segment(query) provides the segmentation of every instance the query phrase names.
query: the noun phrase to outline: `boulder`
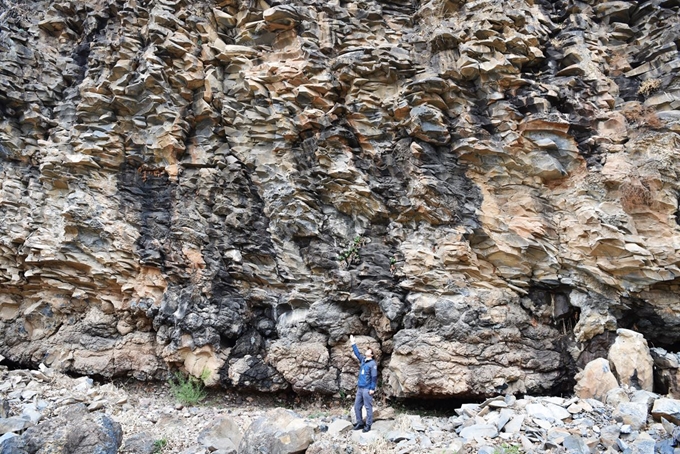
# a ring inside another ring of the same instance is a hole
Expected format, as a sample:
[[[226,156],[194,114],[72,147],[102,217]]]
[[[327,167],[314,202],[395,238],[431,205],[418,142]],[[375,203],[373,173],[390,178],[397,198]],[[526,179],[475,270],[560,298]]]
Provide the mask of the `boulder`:
[[[7,418],[0,418],[0,436],[10,432],[14,433],[18,433],[26,428],[31,425],[31,421],[23,418],[15,417],[11,417]]]
[[[609,351],[608,358],[612,368],[612,371],[618,379],[619,383],[635,387],[635,388],[649,391],[653,391],[653,360],[647,342],[642,334],[626,329],[618,329],[616,340]]]
[[[510,434],[514,434],[519,432],[522,426],[523,422],[525,418],[525,415],[516,415],[511,418],[505,425],[502,430],[506,433]]]
[[[309,446],[305,452],[305,454],[345,454],[346,452],[345,446],[332,442],[328,440],[320,440],[314,442]]]
[[[611,407],[616,407],[620,404],[624,402],[630,402],[630,398],[626,392],[620,387],[616,387],[607,392],[606,397],[605,395],[604,403],[613,406]]]
[[[601,429],[599,441],[607,448],[615,446],[619,437],[621,433],[618,425],[612,424],[604,427]]]
[[[0,453],[25,454],[32,454],[36,452],[48,452],[52,454],[116,454],[121,445],[123,436],[121,426],[104,413],[89,413],[84,404],[75,404],[64,408],[57,417],[44,421],[37,425],[29,428],[19,437],[15,437],[5,441],[0,446]]]
[[[154,454],[157,449],[153,435],[148,432],[141,432],[130,436],[124,440],[124,452],[132,454]]]
[[[679,426],[680,424],[680,400],[665,398],[659,398],[654,403],[651,412],[652,416],[657,420],[664,418]]]
[[[574,391],[577,396],[583,399],[593,398],[598,400],[603,401],[609,391],[618,387],[618,383],[610,368],[609,361],[603,358],[598,358],[588,363],[584,369],[575,376],[577,383],[574,388]]]
[[[643,431],[630,445],[632,454],[641,454],[652,453],[659,452],[655,449],[657,444],[656,440],[649,434]]]
[[[635,390],[630,397],[630,402],[642,403],[646,405],[649,411],[651,410],[655,401],[660,397],[658,394],[649,391],[639,390]]]
[[[346,433],[348,433],[353,426],[352,422],[342,419],[337,419],[331,423],[328,427],[328,433],[332,436],[337,436]]]
[[[314,429],[303,419],[292,411],[280,408],[268,412],[254,421],[245,432],[240,442],[238,450],[239,454],[259,454],[263,452],[274,454],[290,454],[304,452],[314,440]]]
[[[376,430],[372,430],[368,432],[364,432],[359,430],[357,431],[353,431],[350,438],[353,442],[358,444],[362,446],[372,445],[377,443],[384,439],[384,434]]]
[[[623,424],[630,425],[633,430],[640,430],[646,425],[648,414],[648,409],[646,403],[624,402],[617,406],[612,415],[615,419]]]
[[[374,421],[395,419],[396,414],[395,410],[391,407],[382,407],[380,402],[379,402],[374,399],[373,416]],[[356,415],[352,406],[348,410],[350,416],[350,420],[352,424],[356,424]],[[365,421],[366,419],[366,408],[362,406],[362,420]]]
[[[388,441],[392,442],[397,443],[403,440],[411,440],[416,438],[416,434],[400,430],[393,430],[386,433],[385,437]]]
[[[545,420],[552,421],[556,420],[552,412],[546,405],[536,403],[534,404],[528,404],[525,408],[527,415],[532,418],[544,419]]]
[[[489,438],[494,438],[498,436],[498,430],[495,425],[483,424],[476,424],[463,428],[459,434],[463,439],[467,440]]]
[[[564,439],[563,444],[564,448],[571,454],[589,454],[592,452],[585,441],[581,436],[575,435],[569,435]]]
[[[207,448],[212,451],[217,450],[222,450],[230,452],[236,452],[243,435],[242,431],[238,423],[232,418],[228,416],[221,416],[214,421],[198,435],[198,442]]]

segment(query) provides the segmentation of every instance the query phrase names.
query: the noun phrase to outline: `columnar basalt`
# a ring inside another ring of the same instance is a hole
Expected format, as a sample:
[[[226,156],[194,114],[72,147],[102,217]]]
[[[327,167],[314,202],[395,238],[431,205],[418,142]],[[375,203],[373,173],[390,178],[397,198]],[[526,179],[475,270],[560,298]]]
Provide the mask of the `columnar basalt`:
[[[379,353],[383,389],[393,397],[478,397],[506,393],[549,393],[571,388],[577,368],[606,353],[617,327],[633,329],[672,352],[680,337],[678,179],[680,156],[680,2],[669,0],[637,2],[397,0],[387,1],[161,0],[65,1],[0,0],[0,353],[13,361],[88,374],[159,379],[178,366],[198,375],[208,370],[210,384],[254,390],[334,393],[352,388],[355,368],[346,338],[352,333]]]

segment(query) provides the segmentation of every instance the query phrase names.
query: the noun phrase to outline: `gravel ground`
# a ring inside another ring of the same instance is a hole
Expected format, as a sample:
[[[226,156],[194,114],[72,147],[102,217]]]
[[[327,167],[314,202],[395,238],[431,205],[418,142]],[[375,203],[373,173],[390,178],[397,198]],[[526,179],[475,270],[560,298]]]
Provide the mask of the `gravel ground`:
[[[208,390],[207,397],[197,405],[181,405],[174,396],[167,382],[140,382],[130,379],[101,383],[86,377],[74,378],[46,368],[39,370],[10,370],[0,365],[0,399],[9,402],[9,416],[19,416],[28,408],[37,408],[41,420],[52,418],[66,405],[83,402],[92,411],[104,411],[122,426],[124,437],[121,453],[129,452],[125,446],[125,441],[136,434],[166,444],[161,453],[168,454],[180,453],[197,445],[198,434],[220,415],[229,415],[245,430],[253,420],[274,408],[281,407],[292,409],[301,416],[320,424],[338,417],[348,418],[348,412],[351,402],[338,399],[317,399],[310,397],[304,399],[290,395],[247,395],[221,390]]]
[[[243,432],[258,418],[274,408],[292,409],[304,419],[303,426],[312,428],[314,442],[308,450],[309,454],[334,453],[350,454],[417,453],[460,453],[477,452],[491,454],[510,452],[576,452],[572,446],[578,446],[578,452],[616,452],[630,448],[632,452],[656,451],[674,453],[676,430],[680,441],[680,429],[669,423],[661,424],[644,415],[637,429],[631,427],[635,420],[635,412],[622,416],[623,423],[612,416],[615,412],[628,411],[623,407],[617,409],[592,399],[549,397],[530,397],[498,396],[478,404],[454,405],[443,400],[436,415],[415,408],[395,410],[376,398],[377,415],[373,430],[368,434],[350,431],[351,395],[344,399],[310,396],[255,394],[249,395],[222,390],[209,390],[205,399],[198,405],[180,405],[167,382],[138,382],[131,379],[100,383],[86,377],[74,378],[43,367],[39,370],[10,370],[0,365],[0,427],[9,420],[30,421],[34,424],[56,417],[70,404],[83,403],[92,412],[103,411],[122,425],[123,443],[120,453],[151,454],[148,445],[155,443],[164,447],[155,451],[159,454],[206,454],[207,450],[198,439],[204,429],[214,430],[214,422],[221,416],[228,416]],[[622,389],[621,393],[649,399],[653,393]],[[507,430],[501,433],[493,429],[503,417]],[[547,411],[560,417],[541,416]],[[10,430],[20,434],[27,427]],[[138,449],[146,443],[146,450]]]

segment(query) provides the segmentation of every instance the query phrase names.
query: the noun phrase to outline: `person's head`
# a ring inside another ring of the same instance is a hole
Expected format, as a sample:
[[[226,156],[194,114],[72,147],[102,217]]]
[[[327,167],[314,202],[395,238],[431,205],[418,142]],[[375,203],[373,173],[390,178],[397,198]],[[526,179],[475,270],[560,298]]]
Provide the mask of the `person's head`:
[[[373,353],[371,348],[367,348],[365,352],[365,356],[368,360],[369,359],[373,358]]]

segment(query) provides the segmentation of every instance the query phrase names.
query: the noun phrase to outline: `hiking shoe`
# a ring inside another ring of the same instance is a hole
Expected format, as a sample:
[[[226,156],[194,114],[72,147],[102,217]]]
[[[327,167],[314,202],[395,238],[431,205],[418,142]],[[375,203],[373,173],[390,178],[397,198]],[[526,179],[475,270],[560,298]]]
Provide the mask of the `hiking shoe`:
[[[363,432],[365,433],[370,431],[371,429],[371,425],[368,425],[364,426],[364,427],[362,431]]]
[[[354,425],[353,430],[359,430],[363,428],[364,426],[363,422],[358,422],[358,423]]]

